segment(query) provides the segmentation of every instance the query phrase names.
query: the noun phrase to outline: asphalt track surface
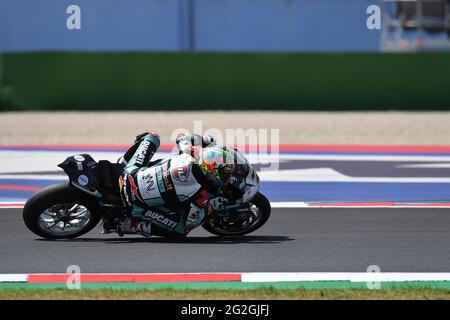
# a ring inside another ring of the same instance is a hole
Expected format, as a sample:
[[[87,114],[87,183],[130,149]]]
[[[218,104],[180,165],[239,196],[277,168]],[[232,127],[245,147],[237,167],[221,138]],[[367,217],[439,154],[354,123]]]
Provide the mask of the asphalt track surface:
[[[181,242],[162,238],[125,237],[121,238],[115,234],[101,235],[99,226],[84,236],[74,240],[50,241],[39,239],[26,228],[22,221],[22,209],[0,209],[0,273],[65,273],[68,265],[78,265],[85,273],[167,272],[364,272],[369,265],[378,265],[383,272],[450,272],[450,220],[449,209],[397,208],[313,208],[294,209],[273,209],[271,218],[265,226],[251,235],[230,239],[211,236],[201,228],[192,232],[190,236]]]

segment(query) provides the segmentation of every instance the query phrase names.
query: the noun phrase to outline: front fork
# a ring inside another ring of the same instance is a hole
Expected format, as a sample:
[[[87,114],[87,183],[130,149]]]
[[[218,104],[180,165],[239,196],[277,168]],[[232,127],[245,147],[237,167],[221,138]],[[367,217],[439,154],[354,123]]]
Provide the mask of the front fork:
[[[217,216],[222,217],[226,217],[230,219],[245,219],[250,213],[250,203],[244,203],[240,204],[224,205],[223,209],[215,210],[214,212]]]

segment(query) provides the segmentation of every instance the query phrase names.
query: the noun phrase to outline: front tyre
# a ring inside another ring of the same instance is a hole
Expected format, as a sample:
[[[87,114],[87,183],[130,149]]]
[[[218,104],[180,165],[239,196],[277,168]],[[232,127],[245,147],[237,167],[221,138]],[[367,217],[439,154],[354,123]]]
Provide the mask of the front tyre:
[[[202,226],[204,229],[213,234],[221,236],[241,236],[255,231],[264,225],[270,217],[271,211],[270,201],[262,194],[258,192],[250,202],[250,205],[247,213],[234,213],[229,216],[221,216],[217,215],[205,222]]]
[[[43,238],[50,239],[60,239],[75,238],[88,232],[96,226],[102,217],[100,208],[97,202],[93,198],[68,184],[60,184],[47,187],[34,194],[26,203],[23,210],[23,218],[26,226],[35,234]]]

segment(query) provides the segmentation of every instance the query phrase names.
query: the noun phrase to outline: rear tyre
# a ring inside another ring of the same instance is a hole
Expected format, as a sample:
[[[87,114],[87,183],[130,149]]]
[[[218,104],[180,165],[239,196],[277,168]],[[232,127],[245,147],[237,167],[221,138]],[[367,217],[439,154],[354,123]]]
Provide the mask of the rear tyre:
[[[95,199],[68,184],[59,184],[47,187],[34,194],[26,203],[23,210],[23,219],[27,227],[35,234],[43,238],[50,239],[62,239],[75,238],[87,233],[95,227],[102,218],[101,209]]]

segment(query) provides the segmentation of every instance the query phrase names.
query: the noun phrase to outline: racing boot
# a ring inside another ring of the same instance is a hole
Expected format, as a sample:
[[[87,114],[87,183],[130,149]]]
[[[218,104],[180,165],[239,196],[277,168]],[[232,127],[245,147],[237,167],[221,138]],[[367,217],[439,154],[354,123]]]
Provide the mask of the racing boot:
[[[117,224],[117,232],[121,237],[125,234],[138,234],[142,235],[147,238],[151,237],[151,222],[144,220],[135,218],[127,217],[122,221]]]

